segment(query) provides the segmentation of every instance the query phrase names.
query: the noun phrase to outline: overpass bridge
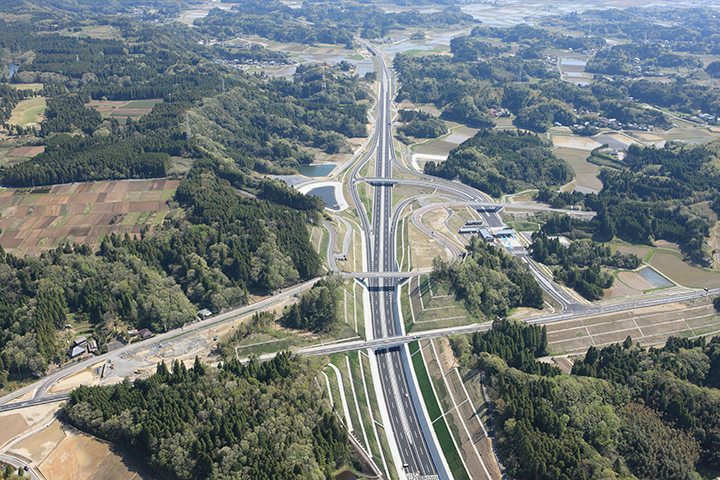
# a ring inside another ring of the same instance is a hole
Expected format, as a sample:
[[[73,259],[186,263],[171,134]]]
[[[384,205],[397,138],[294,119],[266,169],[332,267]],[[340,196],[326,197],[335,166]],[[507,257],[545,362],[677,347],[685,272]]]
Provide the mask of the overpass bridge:
[[[422,271],[416,272],[342,272],[341,275],[343,278],[358,279],[385,278],[398,279],[406,279],[412,277],[428,274],[430,272]]]
[[[400,183],[398,179],[389,178],[375,177],[365,177],[360,179],[360,180],[373,186],[393,186],[398,183]]]

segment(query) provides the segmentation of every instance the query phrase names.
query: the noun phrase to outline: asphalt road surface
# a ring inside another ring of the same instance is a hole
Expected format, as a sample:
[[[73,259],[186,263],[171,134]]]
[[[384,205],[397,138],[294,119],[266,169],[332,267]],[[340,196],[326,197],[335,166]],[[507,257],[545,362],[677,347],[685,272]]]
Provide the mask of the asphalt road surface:
[[[396,442],[403,464],[398,467],[409,473],[424,475],[437,475],[438,473],[413,403],[403,362],[404,348],[385,348],[385,343],[375,352],[380,374],[382,393],[384,397]],[[392,272],[396,270],[392,198],[392,183],[374,182],[372,224],[364,227],[369,272]],[[391,128],[391,84],[390,73],[383,58],[375,51],[380,64],[380,90],[375,131],[374,155],[376,160],[374,178],[379,179],[392,178],[394,151]],[[368,278],[367,282],[370,298],[373,336],[378,339],[397,336],[397,320],[395,316],[395,278]],[[364,224],[364,210],[356,191],[356,186],[360,179],[357,174],[361,168],[355,168],[351,183],[352,198]]]

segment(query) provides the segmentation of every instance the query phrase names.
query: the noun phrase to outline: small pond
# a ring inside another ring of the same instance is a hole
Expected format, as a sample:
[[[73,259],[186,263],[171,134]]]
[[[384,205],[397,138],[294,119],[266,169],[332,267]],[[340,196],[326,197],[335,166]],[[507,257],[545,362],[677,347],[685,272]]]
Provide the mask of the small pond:
[[[307,195],[311,195],[317,196],[321,198],[325,201],[326,207],[333,209],[339,209],[339,205],[335,196],[335,186],[324,186],[315,188],[307,192]]]
[[[298,172],[302,175],[309,177],[324,177],[328,175],[335,169],[336,165],[334,164],[325,164],[321,165],[311,165],[301,166],[297,167]]]

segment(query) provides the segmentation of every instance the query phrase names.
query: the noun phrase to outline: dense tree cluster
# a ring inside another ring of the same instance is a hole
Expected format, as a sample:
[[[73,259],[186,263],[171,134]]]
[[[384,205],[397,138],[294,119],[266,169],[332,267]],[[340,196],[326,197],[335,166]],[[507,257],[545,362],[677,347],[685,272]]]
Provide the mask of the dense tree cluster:
[[[491,56],[487,60],[459,61],[455,57],[441,56],[419,57],[397,54],[393,64],[401,79],[402,87],[398,94],[397,100],[409,100],[416,103],[433,103],[442,110],[442,117],[478,128],[488,128],[494,126],[494,121],[490,111],[507,108],[514,113],[531,104],[540,103],[548,99],[537,98],[531,89],[516,92],[509,90],[517,80],[527,81],[532,77],[544,79],[557,78],[557,73],[547,69],[543,62],[536,60],[525,60],[518,56]],[[461,50],[456,46],[459,55],[474,55]],[[487,53],[494,55],[494,50]],[[575,115],[571,114],[574,123]]]
[[[655,436],[659,420],[653,421],[657,426],[650,424],[644,432],[636,430],[636,425],[629,424],[628,436],[632,438],[631,449],[635,450],[629,460],[641,471],[644,478],[659,478],[652,475],[660,475],[664,478],[694,478],[687,473],[697,461],[712,468],[720,467],[720,420],[717,391],[720,386],[720,342],[714,337],[708,344],[703,337],[695,340],[671,337],[664,348],[642,349],[634,345],[629,336],[623,345],[613,345],[599,349],[591,346],[584,358],[575,363],[573,373],[581,376],[602,379],[617,385],[625,385],[634,399],[646,406],[647,412],[634,412],[638,415],[651,415],[657,417],[672,430],[668,433],[678,436],[684,445],[662,445],[670,440],[661,433]],[[662,466],[675,469],[675,477],[663,472]],[[648,461],[653,454],[660,463],[655,465]]]
[[[36,3],[31,0],[6,0],[0,7],[0,12],[21,15],[26,14],[30,11],[39,16],[50,13],[61,14],[62,21],[58,23],[64,27],[70,25],[81,25],[75,18],[84,19],[92,15],[137,14],[138,10],[146,9],[157,13],[153,15],[144,15],[143,18],[149,20],[163,16],[174,15],[176,17],[180,12],[182,7],[187,8],[188,4],[183,0],[110,0],[99,3],[93,0],[45,0]],[[62,28],[58,24],[55,28]]]
[[[125,41],[61,35],[56,32],[44,30],[48,22],[19,22],[7,23],[0,20],[0,47],[18,56],[30,51],[34,53],[30,60],[21,64],[11,79],[13,83],[31,83],[38,82],[54,84],[61,83],[72,89],[99,83],[125,86],[142,83],[159,77],[164,74],[177,73],[178,63],[197,63],[200,58],[212,58],[214,50],[202,48],[197,44],[200,35],[178,22],[161,26],[153,26],[120,18],[109,22],[106,18],[105,23],[122,32]]]
[[[679,243],[688,259],[699,264],[706,264],[711,255],[705,241],[718,209],[717,194],[720,190],[720,178],[712,165],[717,161],[719,144],[714,142],[706,145],[690,146],[669,142],[663,148],[631,146],[622,169],[603,169],[600,176],[605,186],[598,195],[586,195],[582,202],[575,198],[575,203],[583,203],[585,207],[599,214],[589,222],[563,217],[551,217],[542,229],[549,235],[562,234],[574,239],[595,236],[599,239],[608,239],[616,236],[632,243],[651,244],[657,238]],[[708,202],[715,211],[710,213],[704,207]]]
[[[530,185],[541,186],[565,184],[572,176],[572,170],[565,161],[557,158],[551,151],[547,142],[536,135],[517,131],[480,130],[473,138],[467,140],[451,151],[446,161],[440,163],[428,162],[425,166],[425,173],[448,179],[457,179],[495,197],[499,197],[504,193],[511,193]]]
[[[404,123],[396,130],[407,136],[418,138],[436,138],[448,132],[445,123],[429,113],[417,110],[409,110],[405,109],[399,111],[399,120]]]
[[[203,75],[198,72],[157,78],[141,85],[126,86],[102,85],[85,88],[86,95],[125,99],[165,96],[169,101],[157,103],[149,114],[122,127],[113,119],[103,122],[97,110],[83,106],[80,95],[62,94],[49,99],[48,120],[42,124],[46,151],[29,161],[20,163],[2,171],[2,184],[18,187],[90,180],[159,177],[165,176],[171,164],[170,156],[203,156],[202,150],[226,149],[226,155],[233,158],[241,171],[288,173],[287,169],[312,162],[313,157],[305,147],[315,147],[332,154],[349,149],[343,136],[361,137],[366,135],[367,107],[357,102],[367,96],[356,77],[344,77],[337,66],[327,73],[329,90],[321,94],[322,67],[301,67],[293,82],[278,80],[266,83],[249,76],[230,77],[226,83],[227,93],[220,92],[220,74]],[[196,141],[186,138],[183,126],[188,112],[193,112],[193,130],[202,136]],[[79,128],[94,136],[52,136],[53,132],[68,132]],[[215,96],[204,100],[202,107],[194,107],[199,98],[206,95]]]
[[[47,109],[45,113],[46,119],[41,125],[44,134],[47,135],[54,133],[65,132],[72,132],[77,129],[82,131],[86,134],[92,134],[102,121],[101,115],[97,110],[84,107],[84,100],[76,94],[52,97],[47,100]]]
[[[529,374],[539,374],[547,376],[558,376],[561,372],[558,368],[547,363],[535,361],[537,357],[548,355],[547,331],[545,326],[529,325],[512,320],[502,319],[493,322],[492,329],[486,332],[477,332],[472,335],[468,346],[470,351],[475,358],[483,352],[499,357],[510,366]],[[476,365],[469,364],[472,369]]]
[[[171,165],[170,153],[183,153],[187,145],[185,141],[169,139],[156,136],[132,139],[120,139],[113,135],[105,137],[89,137],[62,135],[48,141],[46,150],[31,160],[14,165],[2,171],[2,183],[7,186],[16,187],[24,187],[81,181],[140,178],[165,177]]]
[[[226,180],[218,178],[218,163],[210,160],[199,160],[177,190],[176,198],[188,208],[188,222],[193,226],[187,229],[181,220],[158,230],[153,235],[137,239],[111,239],[105,244],[109,255],[115,245],[173,275],[184,285],[193,301],[212,301],[216,282],[254,291],[268,291],[290,284],[301,278],[316,276],[321,260],[310,244],[309,233],[305,223],[310,219],[316,219],[311,211],[305,213],[238,195]],[[200,268],[205,263],[210,269]]]
[[[544,132],[556,124],[573,127],[598,124],[601,115],[625,124],[650,125],[661,128],[671,127],[671,123],[661,111],[643,108],[637,101],[648,102],[664,107],[676,106],[686,102],[682,111],[688,111],[689,105],[715,96],[708,87],[697,87],[686,100],[680,92],[685,88],[675,83],[649,87],[647,82],[612,82],[597,80],[587,87],[555,79],[558,75],[543,62],[544,58],[534,46],[523,47],[519,55],[507,56],[501,51],[472,35],[468,37],[456,37],[451,43],[452,56],[422,56],[396,55],[394,63],[403,85],[398,95],[398,100],[410,100],[417,103],[433,103],[442,110],[442,117],[479,128],[487,128],[493,125],[491,110],[506,109],[515,116],[514,125],[539,132]],[[546,30],[523,26],[507,29],[507,36],[523,43],[524,34],[539,35]],[[493,36],[500,36],[502,29],[490,29]],[[673,93],[658,99],[660,92]],[[474,33],[482,33],[481,27],[476,27]],[[540,82],[524,83],[532,78]]]
[[[288,353],[278,353],[274,359],[261,363],[254,359],[246,366],[234,359],[217,369],[204,365],[197,358],[191,370],[176,360],[171,372],[164,363],[158,364],[157,373],[147,379],[137,379],[132,385],[127,381],[108,387],[80,387],[72,392],[63,412],[74,426],[134,451],[142,452],[141,461],[177,479],[251,479],[294,480],[332,477],[331,472],[346,462],[348,455],[347,432],[329,408],[314,380],[318,368],[307,361]]]
[[[515,334],[505,340],[505,334],[499,331],[491,343],[491,332],[473,334],[473,344],[485,347],[476,353],[477,365],[472,365],[490,374],[490,391],[496,411],[496,432],[500,455],[510,475],[517,478],[558,479],[680,479],[689,480],[698,478],[697,470],[703,467],[716,469],[720,458],[718,454],[718,379],[716,362],[720,361],[720,344],[715,339],[706,345],[704,339],[693,340],[670,338],[665,348],[644,350],[634,345],[629,336],[622,346],[612,345],[599,350],[592,346],[584,358],[576,361],[572,376],[558,375],[557,369],[550,369],[541,376],[527,373],[516,345],[525,344],[525,355],[530,358],[538,342],[528,342],[528,334],[516,323],[511,329]],[[454,347],[470,348],[469,342],[456,339]],[[485,350],[501,357],[490,356]]]
[[[319,280],[311,289],[301,295],[299,301],[286,309],[281,320],[289,327],[294,328],[308,330],[318,333],[326,333],[336,328],[339,320],[338,309],[338,288],[342,280],[338,277],[326,277],[326,279]]]
[[[22,378],[31,373],[41,374],[50,362],[63,357],[65,345],[57,343],[56,332],[63,329],[70,313],[100,327],[95,332],[101,345],[105,342],[104,322],[116,318],[136,327],[147,327],[159,332],[165,324],[169,329],[194,319],[195,308],[172,278],[150,267],[137,258],[125,256],[114,259],[93,255],[90,247],[65,245],[53,250],[47,251],[37,258],[22,259],[3,253],[0,258],[0,385],[10,376]]]
[[[507,44],[512,43],[517,43],[528,46],[535,50],[550,49],[561,49],[565,50],[569,49],[577,51],[596,49],[604,47],[607,43],[605,39],[600,37],[565,35],[554,32],[544,28],[535,27],[525,24],[519,24],[512,27],[505,28],[489,27],[482,26],[474,27],[471,33],[471,37],[483,37],[496,38]]]
[[[467,258],[462,262],[450,263],[437,258],[433,261],[432,278],[439,281],[449,281],[456,298],[463,301],[468,310],[479,317],[495,318],[507,316],[510,309],[522,306],[541,309],[543,305],[543,295],[540,287],[526,266],[517,258],[475,236],[471,238]]]
[[[553,17],[546,17],[543,22],[543,26],[568,26],[574,31],[588,32],[592,30],[592,34],[605,37],[613,36],[632,41],[641,48],[643,44],[663,44],[671,50],[699,54],[707,53],[716,54],[720,51],[720,41],[715,34],[720,26],[720,18],[713,17],[716,13],[713,9],[706,7],[687,8],[680,10],[672,8],[647,9],[633,7],[626,9],[586,10],[580,14],[576,12]]]
[[[503,53],[512,50],[509,46],[502,47],[493,46],[487,42],[479,39],[472,35],[470,36],[460,36],[452,38],[450,42],[450,50],[455,61],[477,61],[483,58],[490,58],[499,56]],[[479,27],[475,27],[472,33],[476,32]]]

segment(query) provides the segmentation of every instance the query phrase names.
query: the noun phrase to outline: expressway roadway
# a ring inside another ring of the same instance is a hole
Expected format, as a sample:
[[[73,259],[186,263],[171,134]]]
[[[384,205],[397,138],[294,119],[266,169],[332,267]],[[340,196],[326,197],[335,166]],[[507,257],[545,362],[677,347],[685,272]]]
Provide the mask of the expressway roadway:
[[[408,363],[405,348],[380,348],[375,351],[380,377],[382,390],[402,464],[396,467],[410,476],[438,476],[438,469],[432,454],[426,439],[408,382],[410,373],[405,371],[404,365]],[[372,224],[367,224],[363,205],[357,193],[357,185],[360,180],[359,171],[371,157],[367,156],[353,171],[351,179],[351,195],[361,219],[366,242],[367,271],[372,272],[392,272],[396,271],[392,197],[392,184],[379,182],[374,188],[373,199]],[[394,151],[391,129],[391,84],[390,73],[382,56],[375,52],[380,65],[380,86],[374,144],[375,170],[374,177],[379,179],[392,178]],[[367,278],[372,322],[372,337],[380,339],[402,335],[398,328],[399,322],[395,314],[395,288],[397,278]]]

